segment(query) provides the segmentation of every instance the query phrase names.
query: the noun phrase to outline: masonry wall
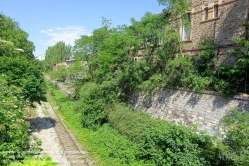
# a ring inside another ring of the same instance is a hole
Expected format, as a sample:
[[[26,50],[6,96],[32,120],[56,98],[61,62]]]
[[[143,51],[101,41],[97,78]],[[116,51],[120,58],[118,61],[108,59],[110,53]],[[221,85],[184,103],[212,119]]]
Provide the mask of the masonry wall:
[[[189,126],[195,124],[197,124],[200,129],[208,131],[208,133],[213,134],[219,133],[220,134],[224,134],[224,131],[220,122],[223,116],[228,114],[232,108],[236,108],[242,111],[249,110],[249,99],[241,97],[236,96],[233,98],[229,98],[223,97],[215,93],[195,93],[189,90],[164,90],[166,91],[161,91],[155,94],[150,97],[144,94],[134,95],[130,101],[131,106],[136,109],[142,110],[150,114],[154,117],[162,119]]]
[[[246,35],[244,29],[241,25],[247,22],[247,18],[249,6],[248,0],[192,0],[192,8],[190,12],[192,16],[192,23],[191,40],[185,42],[185,52],[192,54],[198,54],[198,45],[204,38],[211,37],[222,47],[218,50],[218,54],[223,55],[224,51],[223,47],[229,46],[231,49],[231,45],[234,44],[233,41],[234,37]],[[218,7],[218,17],[214,17],[214,7],[216,4]],[[204,18],[205,13],[205,9],[208,9],[208,18],[206,21]]]

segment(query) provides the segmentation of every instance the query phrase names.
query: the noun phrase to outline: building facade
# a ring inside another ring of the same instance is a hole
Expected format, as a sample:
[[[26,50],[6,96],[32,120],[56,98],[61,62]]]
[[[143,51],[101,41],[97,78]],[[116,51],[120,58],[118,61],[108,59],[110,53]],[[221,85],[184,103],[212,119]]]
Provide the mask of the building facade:
[[[219,45],[216,51],[218,58],[222,59],[226,53],[228,51],[235,47],[235,43],[233,41],[234,38],[240,36],[244,36],[246,35],[244,27],[241,25],[248,22],[249,0],[188,0],[192,7],[188,12],[188,15],[191,22],[191,28],[185,28],[183,25],[180,29],[180,32],[182,39],[185,43],[183,53],[188,54],[194,55],[198,55],[199,51],[198,45],[204,39],[209,37],[213,38],[215,42],[219,44]],[[224,58],[223,61],[227,61]]]
[[[75,61],[76,59],[72,56],[71,56],[64,61],[65,62],[58,63],[53,65],[53,71],[56,71],[58,67],[62,67],[67,68],[71,66]]]

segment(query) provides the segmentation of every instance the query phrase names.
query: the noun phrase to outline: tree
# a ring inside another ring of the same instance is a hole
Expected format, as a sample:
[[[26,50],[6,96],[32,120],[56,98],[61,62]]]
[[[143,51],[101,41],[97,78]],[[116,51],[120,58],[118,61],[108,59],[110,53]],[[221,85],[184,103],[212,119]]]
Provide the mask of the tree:
[[[65,81],[67,77],[67,70],[65,66],[58,66],[55,72],[54,70],[51,75],[51,78],[58,81]]]
[[[33,43],[27,40],[28,34],[22,30],[17,22],[15,22],[10,18],[0,13],[0,38],[1,36],[0,43],[0,74],[6,75],[6,79],[9,86],[14,85],[22,90],[22,94],[26,99],[30,99],[32,101],[37,99],[45,94],[45,83],[41,71],[41,67],[39,63],[33,57],[33,53],[34,47]]]
[[[58,63],[63,62],[68,58],[71,56],[71,51],[72,47],[70,45],[66,45],[65,42],[61,41],[59,42],[57,42],[54,46],[48,47],[47,51],[46,49],[46,54],[44,62],[43,61],[46,70],[51,70],[53,65],[54,64]]]
[[[43,96],[46,92],[45,88],[45,84],[43,76],[41,72],[41,67],[38,61],[36,60],[29,60],[24,57],[19,56],[15,57],[11,57],[4,56],[0,57],[0,74],[2,74],[6,75],[6,80],[8,81],[8,85],[14,85],[22,89],[22,95],[26,98],[31,100],[32,101],[37,99]]]
[[[147,12],[144,17],[142,17],[141,21],[136,21],[132,18],[132,25],[131,27],[137,35],[141,40],[142,41],[140,49],[144,49],[143,57],[146,61],[146,62],[151,69],[149,76],[151,76],[155,71],[164,72],[166,68],[167,62],[170,58],[174,58],[174,57],[180,50],[181,46],[182,46],[180,37],[178,32],[171,27],[167,21],[170,17],[163,15],[165,14],[153,14],[149,12]]]
[[[97,52],[94,47],[93,42],[93,38],[92,36],[82,35],[79,39],[75,41],[75,44],[73,48],[73,53],[76,58],[82,60],[84,60],[88,61],[89,60],[89,56],[94,55],[97,53]]]
[[[20,53],[20,55],[30,59],[34,58],[33,52],[35,49],[34,43],[28,40],[28,33],[21,29],[18,22],[16,22],[12,19],[2,14],[0,14],[0,38],[3,40],[12,42],[14,47],[17,49],[22,50]]]
[[[105,19],[107,18],[102,17],[102,23],[100,28],[96,29],[94,29],[91,36],[83,35],[82,34],[81,38],[75,41],[75,45],[73,49],[73,52],[76,58],[87,61],[89,60],[89,56],[96,55],[98,55],[102,45],[106,42],[105,41],[109,36],[111,32],[110,26],[112,25],[111,20]]]
[[[165,8],[164,12],[165,12],[170,15],[170,18],[175,18],[179,17],[184,18],[182,17],[187,16],[185,14],[187,10],[188,10],[190,6],[188,2],[188,0],[157,0],[157,2],[161,5],[165,6]]]

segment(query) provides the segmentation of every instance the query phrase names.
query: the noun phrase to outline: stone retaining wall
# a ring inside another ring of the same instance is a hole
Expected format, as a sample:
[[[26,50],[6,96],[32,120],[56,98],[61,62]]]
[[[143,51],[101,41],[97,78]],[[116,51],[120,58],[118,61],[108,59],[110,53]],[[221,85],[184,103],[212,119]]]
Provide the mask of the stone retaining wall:
[[[249,110],[249,102],[248,98],[244,98],[236,96],[233,98],[229,98],[223,97],[215,93],[196,93],[189,90],[166,90],[157,93],[150,97],[144,94],[134,95],[130,101],[133,108],[141,110],[147,112],[153,116],[162,119],[172,121],[178,124],[183,124],[189,126],[197,123],[199,129],[204,130],[211,134],[224,134],[220,121],[224,115],[228,114],[231,109],[236,108],[242,111]]]

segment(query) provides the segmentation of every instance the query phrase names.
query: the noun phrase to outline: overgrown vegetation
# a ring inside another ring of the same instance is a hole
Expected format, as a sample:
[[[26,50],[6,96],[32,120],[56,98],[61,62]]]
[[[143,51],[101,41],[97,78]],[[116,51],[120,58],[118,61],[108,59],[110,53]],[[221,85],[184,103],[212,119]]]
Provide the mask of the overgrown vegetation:
[[[31,157],[39,152],[35,145],[30,143],[29,132],[29,124],[26,120],[25,108],[31,105],[33,101],[41,100],[46,91],[45,83],[44,81],[39,62],[34,59],[33,50],[34,52],[34,44],[28,40],[28,34],[21,29],[18,23],[14,21],[10,18],[0,13],[0,86],[0,156],[0,165],[4,166],[14,161],[21,161],[27,157]]]
[[[35,48],[33,43],[27,39],[29,35],[20,28],[18,23],[14,21],[10,18],[0,13],[0,39],[1,37],[0,44],[0,74],[5,76],[8,85],[14,85],[22,89],[22,95],[27,99],[32,101],[36,100],[41,97],[45,94],[45,86],[43,76],[41,72],[41,66],[38,61],[35,60],[33,54],[34,48]]]
[[[23,107],[24,101],[22,100],[21,89],[15,86],[8,86],[7,81],[1,75],[0,80],[0,122],[1,120],[0,127],[0,133],[1,131],[0,140],[0,165],[4,165],[8,164],[12,160],[14,160],[23,155],[21,151],[27,151],[29,148],[29,144],[28,125],[25,119]]]
[[[249,120],[249,114],[246,110],[246,112],[240,112],[237,110],[232,110],[229,115],[225,116],[223,119],[223,124],[227,131],[226,138],[224,139],[224,143],[226,146],[225,150],[221,152],[221,157],[224,159],[229,159],[235,165],[248,165],[249,163],[249,155],[248,157],[249,149],[248,150],[249,142],[248,136],[249,132],[249,123],[248,118]]]
[[[214,140],[217,144],[218,141],[204,133],[197,134],[196,129],[176,125],[168,122],[152,118],[147,114],[140,111],[135,111],[128,107],[122,104],[118,104],[114,108],[108,107],[106,109],[108,120],[109,121],[99,127],[85,126],[91,129],[82,128],[82,124],[87,116],[85,118],[78,106],[79,102],[66,97],[63,93],[56,89],[53,89],[50,85],[50,90],[54,91],[54,96],[58,102],[60,112],[63,116],[65,121],[73,131],[78,133],[78,137],[84,144],[87,148],[88,152],[92,155],[99,165],[109,165],[113,162],[117,165],[176,165],[203,165],[219,165],[221,162],[218,155],[219,147],[214,144]],[[90,108],[91,103],[86,103]],[[89,85],[86,85],[85,89],[89,88]],[[94,151],[96,153],[90,153]]]
[[[44,70],[47,71],[52,70],[52,66],[57,63],[63,62],[68,58],[71,56],[71,48],[73,48],[69,45],[66,45],[65,42],[62,41],[58,41],[54,46],[48,47],[45,54],[46,56],[44,61],[42,62]]]
[[[33,52],[35,48],[34,43],[28,40],[28,33],[21,29],[19,23],[13,20],[12,18],[8,17],[1,13],[0,16],[0,44],[1,48],[0,52],[0,56],[5,55],[9,55],[11,51],[11,55],[17,54],[28,59],[33,59],[34,57]]]
[[[248,139],[244,134],[248,134],[246,128],[240,136],[232,136],[241,129],[238,125],[246,126],[248,121],[244,119],[238,120],[244,116],[233,112],[235,119],[225,118],[224,122],[229,128],[226,139],[221,141],[193,128],[189,128],[156,119],[152,119],[146,114],[130,108],[125,104],[129,99],[131,94],[141,90],[151,92],[166,88],[177,88],[184,87],[199,92],[206,90],[214,90],[224,95],[231,95],[240,92],[247,78],[248,64],[248,40],[243,38],[235,39],[239,47],[231,53],[236,56],[235,65],[231,66],[223,64],[218,64],[216,55],[217,45],[212,39],[207,38],[198,46],[202,50],[199,57],[181,54],[183,44],[179,35],[179,24],[170,24],[170,20],[177,17],[188,25],[185,12],[189,5],[183,0],[160,0],[161,4],[166,5],[166,9],[160,14],[155,15],[147,12],[140,22],[132,19],[132,26],[121,26],[110,28],[111,21],[104,18],[102,27],[93,31],[92,36],[83,36],[75,42],[73,50],[75,57],[86,62],[80,70],[80,74],[72,78],[75,82],[77,101],[66,102],[66,106],[61,103],[61,112],[65,115],[74,115],[74,122],[77,121],[77,128],[81,127],[86,130],[95,134],[101,131],[105,134],[112,132],[121,134],[125,141],[121,143],[121,149],[115,146],[120,143],[114,141],[112,145],[105,143],[107,149],[105,153],[97,150],[101,155],[108,157],[120,164],[134,165],[134,163],[154,165],[220,165],[248,165],[248,158],[238,159],[239,154],[230,155],[226,152],[237,150],[234,147],[240,148],[239,153],[246,152]],[[242,142],[237,142],[241,137],[245,137]],[[116,139],[111,135],[110,142]],[[92,146],[96,143],[102,145],[98,139]],[[123,150],[131,147],[131,151]],[[70,73],[74,71],[72,66]],[[69,122],[73,122],[70,116]]]

